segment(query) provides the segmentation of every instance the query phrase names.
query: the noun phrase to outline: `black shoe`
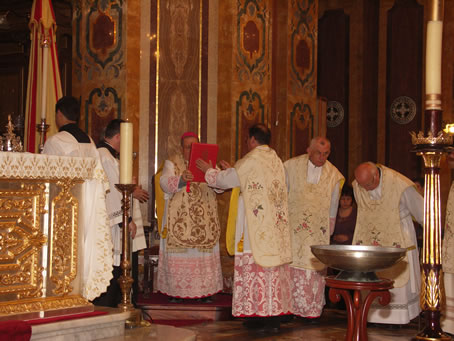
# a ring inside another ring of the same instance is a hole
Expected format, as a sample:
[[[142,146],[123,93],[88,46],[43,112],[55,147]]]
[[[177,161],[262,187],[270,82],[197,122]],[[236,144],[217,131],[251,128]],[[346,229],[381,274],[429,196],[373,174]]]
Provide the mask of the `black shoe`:
[[[242,325],[248,329],[255,330],[263,329],[262,330],[266,329],[265,328],[265,321],[262,319],[250,319],[243,321]]]
[[[178,304],[183,302],[183,299],[181,298],[173,297],[169,297],[169,301],[170,303],[174,303]]]
[[[267,332],[274,333],[278,333],[280,330],[280,321],[279,321],[275,319],[274,320],[266,321],[264,322],[266,323],[265,327],[265,331]]]
[[[320,317],[314,318],[301,317],[300,319],[301,319],[304,324],[311,325],[316,325],[320,324]]]
[[[210,296],[206,297],[204,297],[200,299],[200,302],[203,303],[212,303],[213,301],[212,297]]]

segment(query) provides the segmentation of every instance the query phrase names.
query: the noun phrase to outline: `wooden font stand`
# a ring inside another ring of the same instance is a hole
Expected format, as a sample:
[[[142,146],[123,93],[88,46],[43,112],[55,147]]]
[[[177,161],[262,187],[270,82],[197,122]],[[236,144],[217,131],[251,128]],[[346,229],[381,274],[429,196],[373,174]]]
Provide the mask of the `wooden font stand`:
[[[346,341],[367,341],[367,318],[369,309],[375,298],[379,298],[378,302],[385,307],[390,301],[390,296],[389,289],[393,289],[393,280],[383,279],[378,282],[361,282],[337,280],[332,276],[326,277],[326,285],[330,287],[329,294],[329,299],[334,303],[339,302],[342,296],[345,302],[348,318],[348,323]],[[364,301],[362,299],[361,290],[370,290]],[[354,291],[352,299],[350,290]]]

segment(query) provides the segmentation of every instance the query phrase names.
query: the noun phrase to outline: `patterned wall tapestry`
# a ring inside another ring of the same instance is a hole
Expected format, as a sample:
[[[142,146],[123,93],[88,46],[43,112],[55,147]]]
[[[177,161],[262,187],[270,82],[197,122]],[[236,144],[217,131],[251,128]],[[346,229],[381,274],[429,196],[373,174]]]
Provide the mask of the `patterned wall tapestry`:
[[[189,1],[181,0],[154,0],[150,3],[152,8],[151,29],[150,34],[157,37],[152,43],[151,49],[150,94],[150,144],[150,159],[154,160],[156,151],[158,166],[171,154],[180,149],[180,138],[182,133],[189,130],[199,134],[201,141],[206,141],[207,71],[208,4],[208,0],[193,0]],[[156,147],[155,130],[157,123],[157,145]]]
[[[288,68],[288,85],[287,110],[290,116],[290,127],[289,131],[290,137],[289,141],[290,145],[290,156],[294,156],[306,153],[306,149],[308,146],[311,138],[324,133],[323,127],[324,113],[319,114],[316,90],[317,62],[316,58],[317,44],[317,5],[315,0],[289,1],[288,14],[288,35],[289,45]]]
[[[270,75],[270,14],[269,10],[271,1],[261,0],[239,0],[236,18],[236,32],[235,36],[233,66],[234,73],[232,83],[232,103],[235,103],[235,160],[247,154],[247,140],[249,127],[258,122],[267,122],[269,115],[271,82]]]
[[[102,129],[111,119],[121,117],[124,108],[125,82],[125,44],[124,33],[125,29],[124,10],[124,0],[94,0],[90,1],[74,1],[73,34],[74,38],[73,87],[73,95],[81,99],[81,119],[84,129],[98,142]]]

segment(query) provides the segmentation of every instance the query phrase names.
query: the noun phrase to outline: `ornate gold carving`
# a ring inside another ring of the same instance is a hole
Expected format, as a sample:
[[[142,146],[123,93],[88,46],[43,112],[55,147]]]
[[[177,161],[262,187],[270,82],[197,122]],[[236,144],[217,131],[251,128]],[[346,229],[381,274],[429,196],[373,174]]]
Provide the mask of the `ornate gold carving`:
[[[52,217],[50,243],[50,264],[49,275],[51,280],[56,286],[53,292],[60,295],[68,295],[73,289],[70,284],[75,278],[77,274],[77,247],[78,200],[69,192],[75,183],[70,180],[63,180],[56,183],[62,191],[52,200]]]
[[[427,278],[426,300],[427,307],[431,310],[437,310],[435,309],[439,306],[440,300],[440,289],[438,279],[434,271],[431,269]]]
[[[434,136],[432,132],[430,131],[429,130],[428,136],[425,136],[423,132],[421,131],[417,134],[414,132],[409,132],[412,137],[412,144],[415,145],[419,145],[423,144],[424,145],[428,144],[433,145],[433,144],[450,145],[453,143],[453,139],[452,135],[445,134],[443,131],[440,131],[437,136]]]
[[[420,299],[420,305],[423,310],[430,310],[434,311],[439,310],[443,297],[442,284],[443,286],[443,273],[440,269],[439,275],[437,276],[435,271],[431,268],[427,277],[426,273],[423,269],[422,274],[422,285]]]
[[[42,293],[42,268],[40,262],[41,249],[48,239],[42,232],[40,218],[44,211],[45,199],[45,185],[36,183],[24,183],[16,182],[19,189],[5,190],[0,190],[0,296],[13,293],[17,298],[28,297],[40,297]]]
[[[66,296],[64,297],[57,297],[42,299],[34,299],[24,300],[12,303],[10,302],[0,302],[0,314],[7,315],[29,312],[50,310],[90,305],[90,303],[85,299],[79,296]]]

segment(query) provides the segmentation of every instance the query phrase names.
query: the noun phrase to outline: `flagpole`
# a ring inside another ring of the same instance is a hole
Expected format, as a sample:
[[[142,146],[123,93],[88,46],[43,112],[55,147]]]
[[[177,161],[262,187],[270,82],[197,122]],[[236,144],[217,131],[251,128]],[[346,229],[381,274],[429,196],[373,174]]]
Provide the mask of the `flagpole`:
[[[46,109],[47,101],[47,88],[48,66],[48,61],[49,41],[47,37],[44,37],[41,47],[43,50],[43,73],[42,88],[41,117],[41,123],[37,125],[37,129],[40,135],[40,141],[38,149],[39,153],[42,153],[44,147],[45,137],[47,131],[49,126],[46,122],[47,107]]]

